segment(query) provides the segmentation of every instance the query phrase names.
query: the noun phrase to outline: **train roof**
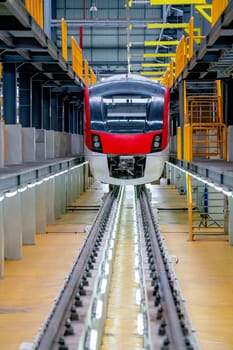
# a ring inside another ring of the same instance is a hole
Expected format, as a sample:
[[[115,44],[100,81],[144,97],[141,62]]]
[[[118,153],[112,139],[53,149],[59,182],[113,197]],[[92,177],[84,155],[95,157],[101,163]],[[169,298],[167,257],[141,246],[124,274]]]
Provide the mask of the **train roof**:
[[[104,79],[88,87],[91,91],[92,90],[96,91],[96,89],[106,86],[109,86],[110,83],[112,87],[114,86],[116,87],[120,83],[124,83],[124,87],[128,83],[132,84],[134,82],[152,87],[154,87],[157,89],[161,90],[165,89],[165,86],[161,84],[157,81],[154,81],[147,78],[138,74],[122,74],[118,75],[114,75],[110,77]]]
[[[115,75],[105,78],[102,80],[97,83],[99,83],[111,81],[123,81],[132,80],[141,81],[157,84],[161,84],[157,81],[155,81],[148,79],[148,78],[138,74],[118,74],[116,75]]]

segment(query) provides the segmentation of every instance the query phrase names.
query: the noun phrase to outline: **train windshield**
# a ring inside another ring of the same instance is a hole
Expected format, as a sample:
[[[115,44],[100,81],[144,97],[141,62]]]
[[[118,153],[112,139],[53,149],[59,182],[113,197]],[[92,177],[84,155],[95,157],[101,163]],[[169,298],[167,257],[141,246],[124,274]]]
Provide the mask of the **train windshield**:
[[[97,91],[90,94],[90,102],[91,128],[94,130],[105,131],[109,133],[143,133],[156,130],[161,130],[163,126],[164,106],[164,90],[158,89],[151,92],[147,91],[141,91],[136,87],[133,92],[133,89],[130,85],[131,93],[125,89],[122,91],[111,91],[107,92],[107,89]]]
[[[110,96],[102,99],[102,103],[104,112],[103,115],[105,126],[106,131],[111,132],[141,132],[146,129],[147,111],[147,107],[149,103],[149,98],[145,97],[123,96]]]

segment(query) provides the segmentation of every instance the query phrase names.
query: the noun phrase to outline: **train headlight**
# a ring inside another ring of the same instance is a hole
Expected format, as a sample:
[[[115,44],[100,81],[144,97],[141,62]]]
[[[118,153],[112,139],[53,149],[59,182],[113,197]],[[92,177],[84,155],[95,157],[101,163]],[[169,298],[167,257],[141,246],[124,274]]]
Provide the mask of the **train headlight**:
[[[99,135],[94,134],[93,136],[92,134],[92,150],[96,152],[102,152],[102,148],[101,141]]]
[[[161,134],[158,134],[153,137],[151,152],[157,152],[161,150],[162,136]]]

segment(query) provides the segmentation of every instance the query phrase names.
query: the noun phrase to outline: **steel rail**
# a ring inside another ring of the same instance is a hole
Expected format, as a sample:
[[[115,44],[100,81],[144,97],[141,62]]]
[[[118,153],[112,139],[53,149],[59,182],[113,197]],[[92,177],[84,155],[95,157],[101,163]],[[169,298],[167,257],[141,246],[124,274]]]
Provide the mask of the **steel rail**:
[[[150,322],[150,331],[152,335],[152,342],[156,336],[156,344],[158,344],[158,338],[161,338],[160,342],[161,346],[160,349],[178,350],[198,350],[199,346],[197,341],[196,336],[191,324],[184,300],[181,293],[180,288],[173,269],[171,258],[168,254],[150,205],[147,193],[139,187],[138,194],[138,201],[137,205],[138,211],[138,217],[141,222],[143,227],[148,259],[150,265],[151,277],[151,285],[149,288],[153,288],[154,304],[154,312],[155,317]],[[151,348],[158,348],[154,343]]]
[[[99,211],[90,231],[73,265],[72,269],[65,282],[61,290],[57,299],[52,307],[48,317],[37,336],[31,348],[32,350],[59,349],[69,349],[65,345],[65,339],[63,345],[63,337],[65,326],[69,329],[69,319],[70,311],[81,282],[82,282],[85,272],[93,263],[93,250],[98,239],[102,240],[105,229],[111,216],[110,214],[113,207],[113,204],[119,193],[119,188],[115,185],[115,189],[107,195],[103,204]],[[60,345],[58,345],[57,340],[59,337],[60,333]]]
[[[108,194],[95,219],[88,236],[79,253],[71,271],[64,284],[44,324],[31,347],[21,347],[20,350],[48,350],[91,349],[92,335],[95,335],[95,349],[100,348],[104,322],[106,316],[105,311],[101,312],[101,320],[98,316],[98,300],[103,304],[106,310],[109,286],[107,288],[106,295],[100,293],[102,282],[108,283],[105,276],[111,276],[112,269],[110,265],[114,258],[113,238],[115,227],[119,225],[119,214],[122,195],[122,190],[115,186],[114,190]],[[156,349],[165,350],[200,350],[180,289],[172,264],[171,258],[168,254],[151,208],[148,194],[143,186],[136,186],[135,204],[137,219],[138,250],[141,297],[144,348],[148,350]],[[88,295],[86,299],[80,295],[80,300],[76,298],[80,290],[80,286],[86,277],[91,284],[85,288]],[[78,303],[84,301],[85,307],[78,308]],[[110,272],[104,272],[108,264]],[[93,276],[89,273],[93,268]],[[98,254],[95,250],[98,245]],[[72,316],[78,317],[72,320]],[[78,326],[81,329],[74,328]]]

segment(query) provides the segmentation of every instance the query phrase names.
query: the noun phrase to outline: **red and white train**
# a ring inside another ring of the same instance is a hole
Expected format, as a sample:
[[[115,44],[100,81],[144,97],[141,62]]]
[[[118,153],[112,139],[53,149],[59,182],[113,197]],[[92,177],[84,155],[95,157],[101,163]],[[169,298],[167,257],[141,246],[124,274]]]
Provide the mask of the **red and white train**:
[[[169,151],[169,122],[168,118],[169,98],[169,89],[158,83],[137,75],[117,75],[97,83],[87,88],[84,93],[85,115],[85,157],[89,162],[92,174],[95,178],[103,183],[121,185],[138,185],[152,182],[160,178],[163,171],[165,161],[167,160]]]

